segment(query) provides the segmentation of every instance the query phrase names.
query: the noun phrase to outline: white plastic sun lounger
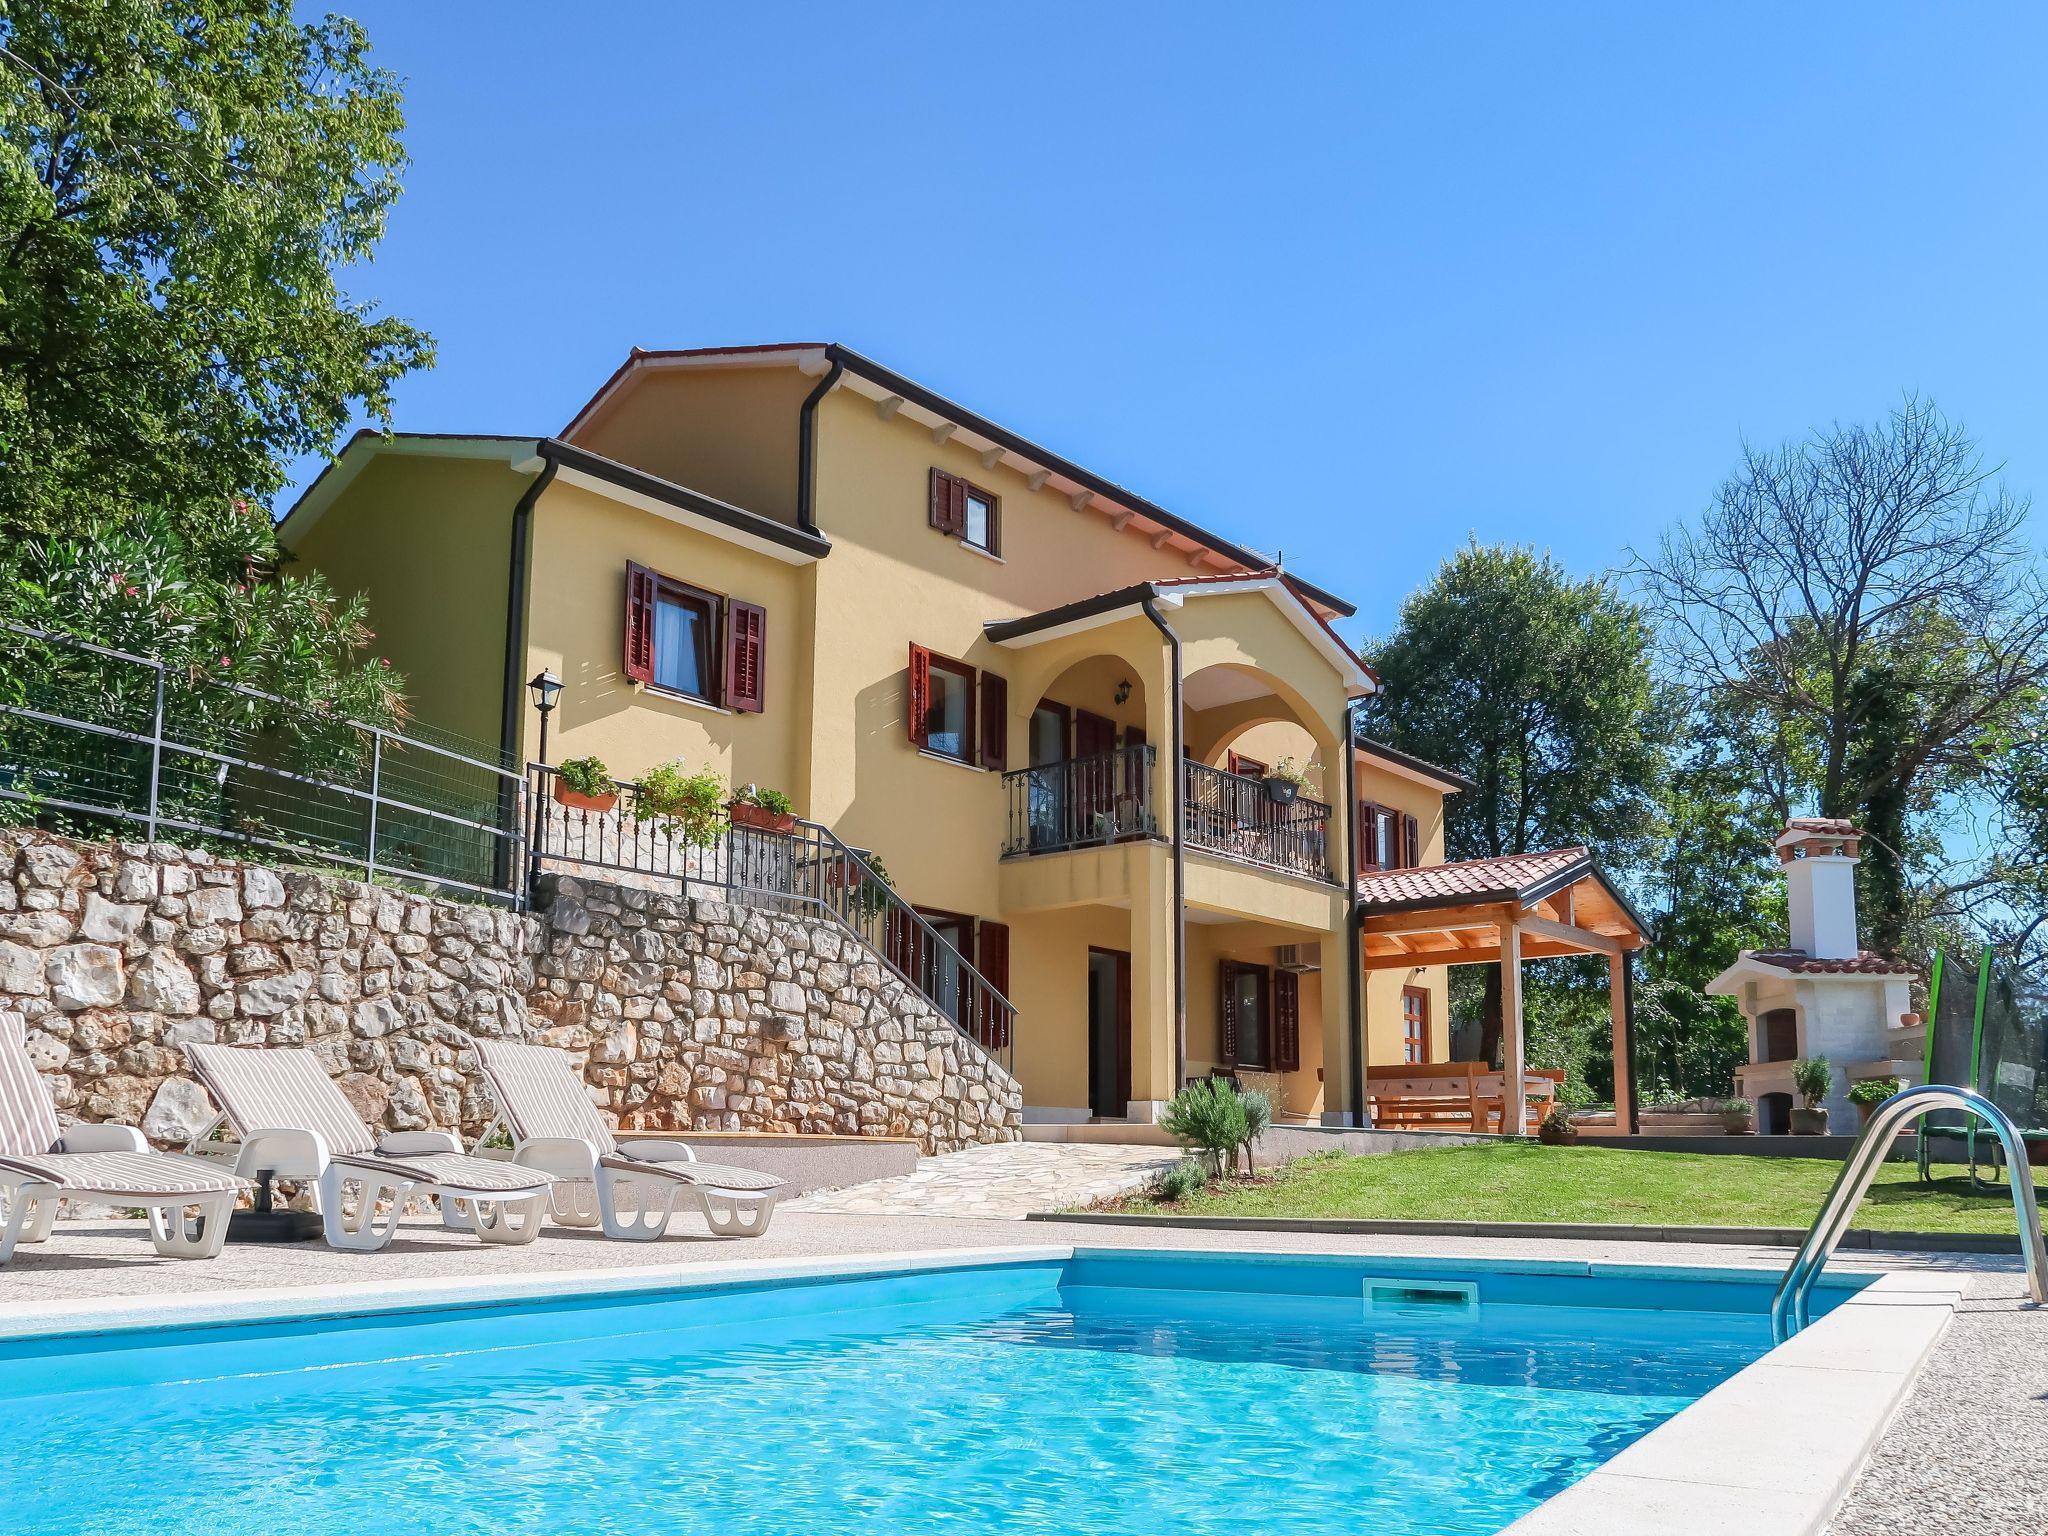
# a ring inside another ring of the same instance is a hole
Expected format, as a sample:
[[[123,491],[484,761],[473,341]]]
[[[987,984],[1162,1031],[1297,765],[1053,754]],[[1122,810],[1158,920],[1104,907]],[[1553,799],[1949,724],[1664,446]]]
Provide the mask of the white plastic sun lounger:
[[[767,1231],[784,1181],[759,1171],[699,1162],[689,1145],[672,1139],[632,1136],[621,1140],[592,1103],[569,1055],[549,1047],[471,1040],[499,1114],[492,1129],[502,1125],[514,1139],[514,1161],[555,1174],[559,1180],[550,1191],[550,1216],[560,1224],[578,1227],[601,1225],[607,1236],[628,1241],[652,1241],[666,1234],[677,1196],[687,1190],[697,1197],[712,1232],[719,1236],[759,1236]],[[620,1196],[628,1196],[634,1209],[629,1215]]]
[[[29,1058],[19,1025],[11,1020],[0,1022],[0,1197],[5,1199],[6,1219],[0,1231],[0,1265],[11,1261],[17,1243],[40,1243],[49,1236],[62,1198],[90,1196],[146,1211],[152,1240],[159,1253],[172,1258],[212,1258],[219,1254],[237,1197],[250,1187],[247,1181],[196,1159],[151,1151],[138,1129],[123,1126],[80,1124],[63,1130],[45,1084]]]
[[[334,1247],[359,1250],[381,1249],[395,1235],[403,1205],[416,1191],[439,1199],[447,1226],[472,1231],[486,1243],[521,1244],[538,1237],[552,1177],[544,1172],[462,1154],[459,1139],[446,1132],[375,1132],[363,1122],[315,1055],[303,1049],[256,1049],[189,1043],[184,1048],[195,1072],[223,1113],[191,1143],[200,1146],[224,1120],[239,1137],[236,1171],[316,1180],[324,1235]],[[356,1185],[354,1214],[345,1206],[350,1184]],[[455,1201],[469,1208],[459,1219],[452,1211]]]

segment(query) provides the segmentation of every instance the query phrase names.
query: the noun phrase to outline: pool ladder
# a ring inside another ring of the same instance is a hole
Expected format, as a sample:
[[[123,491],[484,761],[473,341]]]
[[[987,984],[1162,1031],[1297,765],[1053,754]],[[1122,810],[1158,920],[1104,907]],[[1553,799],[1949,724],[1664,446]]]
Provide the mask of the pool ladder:
[[[2000,1140],[2004,1153],[2032,1301],[2037,1305],[2048,1304],[2048,1255],[2025,1145],[2016,1124],[1990,1100],[1970,1089],[1938,1084],[1907,1087],[1877,1105],[1847,1159],[1813,1225],[1776,1290],[1771,1309],[1774,1340],[1780,1344],[1807,1325],[1810,1320],[1810,1294],[1901,1128],[1914,1119],[1939,1108],[1962,1109],[1985,1121]]]

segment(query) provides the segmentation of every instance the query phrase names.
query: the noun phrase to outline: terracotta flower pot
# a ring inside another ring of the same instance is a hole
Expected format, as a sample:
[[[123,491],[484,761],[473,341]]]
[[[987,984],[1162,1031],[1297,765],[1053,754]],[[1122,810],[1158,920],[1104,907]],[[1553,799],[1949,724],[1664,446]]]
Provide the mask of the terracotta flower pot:
[[[785,834],[793,831],[796,819],[793,812],[777,813],[749,803],[735,802],[727,806],[731,825]]]
[[[1756,1133],[1756,1119],[1753,1111],[1749,1112],[1725,1112],[1722,1117],[1724,1133],[1730,1135],[1752,1135]]]
[[[553,782],[553,798],[560,804],[566,807],[601,814],[611,812],[617,805],[619,796],[616,790],[600,795],[587,795],[570,788],[564,779],[556,777]]]

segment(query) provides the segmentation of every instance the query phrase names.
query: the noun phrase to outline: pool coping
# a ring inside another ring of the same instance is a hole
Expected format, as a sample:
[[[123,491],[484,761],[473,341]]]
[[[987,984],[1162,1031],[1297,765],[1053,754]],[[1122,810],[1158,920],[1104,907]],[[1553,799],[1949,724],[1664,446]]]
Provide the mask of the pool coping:
[[[1024,1220],[1115,1227],[1231,1231],[1254,1233],[1655,1242],[1659,1243],[1797,1248],[1808,1238],[1807,1229],[1659,1224],[1430,1220],[1379,1218],[1230,1216],[1099,1211],[1031,1212]],[[1837,1251],[2019,1254],[2017,1235],[1904,1231],[1852,1228],[1838,1241]]]
[[[1816,1536],[1844,1497],[1960,1304],[1962,1283],[1953,1275],[1893,1271],[1878,1275],[1806,1328],[1508,1527],[1502,1536],[1637,1536],[1647,1528],[1672,1536],[1733,1532],[1748,1536]],[[1058,1262],[1091,1257],[1197,1258],[1184,1250],[1054,1243],[769,1260],[709,1260],[645,1267],[228,1290],[149,1299],[111,1298],[0,1305],[0,1341],[390,1314],[471,1305],[730,1288],[768,1282]],[[1381,1273],[1431,1273],[1446,1270],[1767,1285],[1774,1271],[1753,1267],[1482,1256],[1306,1254],[1274,1250],[1231,1250],[1229,1260],[1256,1264],[1355,1265],[1367,1259]],[[1822,1281],[1832,1287],[1856,1282],[1836,1275]]]

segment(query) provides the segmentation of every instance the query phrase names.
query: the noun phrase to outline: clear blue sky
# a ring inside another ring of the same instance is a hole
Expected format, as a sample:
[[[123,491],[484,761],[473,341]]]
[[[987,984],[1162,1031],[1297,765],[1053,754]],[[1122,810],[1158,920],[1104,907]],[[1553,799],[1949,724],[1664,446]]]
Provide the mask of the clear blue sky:
[[[1465,535],[1536,543],[1588,572],[1702,506],[1745,436],[1769,442],[1834,418],[1869,418],[1912,389],[1966,421],[2019,489],[2048,491],[2048,332],[2043,275],[2048,7],[1813,5],[1136,6],[437,4],[354,4],[384,65],[406,78],[412,170],[379,259],[350,285],[436,334],[441,361],[397,392],[401,430],[557,430],[632,346],[839,339],[1242,542],[1285,549],[1291,567],[1354,598],[1372,631]]]

